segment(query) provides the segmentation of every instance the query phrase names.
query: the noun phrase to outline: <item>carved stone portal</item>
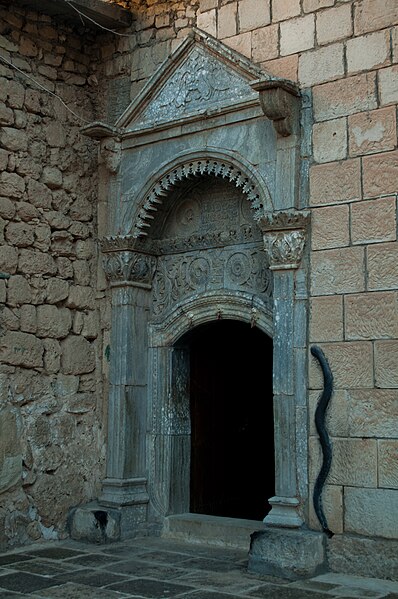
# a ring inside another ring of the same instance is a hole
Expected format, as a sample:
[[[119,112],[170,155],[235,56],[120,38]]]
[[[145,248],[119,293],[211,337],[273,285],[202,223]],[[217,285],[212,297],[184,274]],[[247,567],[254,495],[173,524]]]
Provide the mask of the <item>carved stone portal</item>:
[[[133,536],[139,528],[161,527],[167,514],[189,512],[189,401],[185,386],[176,376],[176,343],[190,328],[221,318],[241,320],[273,337],[273,368],[275,463],[275,497],[269,500],[273,507],[265,522],[272,526],[299,527],[305,522],[308,481],[306,382],[306,283],[303,262],[308,214],[299,211],[299,95],[296,84],[270,75],[236,52],[196,29],[162,66],[112,128],[96,122],[85,128],[86,133],[101,140],[101,158],[107,169],[109,195],[99,199],[108,206],[108,237],[103,240],[104,268],[110,282],[112,301],[112,334],[110,346],[110,388],[108,408],[108,442],[107,471],[100,503],[121,511],[121,536]]]

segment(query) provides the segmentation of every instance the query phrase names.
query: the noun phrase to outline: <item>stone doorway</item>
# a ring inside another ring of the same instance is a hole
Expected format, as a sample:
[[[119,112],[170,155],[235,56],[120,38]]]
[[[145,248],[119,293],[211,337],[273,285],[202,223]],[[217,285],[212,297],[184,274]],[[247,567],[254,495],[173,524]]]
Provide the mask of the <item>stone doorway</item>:
[[[190,366],[191,461],[190,468],[190,512],[218,516],[256,520],[262,520],[269,510],[268,498],[275,496],[274,434],[272,380],[272,339],[258,329],[242,322],[230,320],[219,320],[197,327],[179,341],[189,348]]]

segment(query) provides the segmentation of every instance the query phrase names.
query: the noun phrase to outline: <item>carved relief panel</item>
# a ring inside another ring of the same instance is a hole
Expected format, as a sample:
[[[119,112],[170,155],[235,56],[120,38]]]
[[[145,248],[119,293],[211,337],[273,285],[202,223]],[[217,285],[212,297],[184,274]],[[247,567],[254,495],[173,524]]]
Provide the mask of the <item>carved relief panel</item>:
[[[261,232],[253,220],[249,200],[229,183],[217,181],[214,177],[203,181],[188,189],[181,189],[168,211],[163,214],[162,224],[158,232],[160,239],[155,243],[159,257],[153,283],[153,315],[155,319],[161,319],[163,315],[177,303],[193,295],[218,290],[244,291],[260,297],[266,303],[270,303],[272,295],[272,275],[267,266]]]

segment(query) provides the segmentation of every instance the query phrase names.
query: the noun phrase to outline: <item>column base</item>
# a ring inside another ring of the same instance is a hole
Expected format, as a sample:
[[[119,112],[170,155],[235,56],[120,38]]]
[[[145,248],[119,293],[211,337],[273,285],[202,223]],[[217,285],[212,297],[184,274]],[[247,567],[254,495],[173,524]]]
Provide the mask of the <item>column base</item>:
[[[272,508],[268,515],[264,518],[264,522],[269,526],[292,528],[299,528],[303,526],[304,522],[299,513],[298,510],[300,503],[298,499],[294,498],[281,497],[275,496],[268,500],[269,504],[271,504]]]
[[[102,483],[102,494],[98,500],[100,505],[105,506],[114,507],[140,505],[145,506],[146,511],[146,505],[149,501],[149,497],[146,490],[147,480],[143,478],[121,479],[113,478],[105,478]]]
[[[312,577],[327,571],[326,552],[326,538],[324,534],[306,530],[293,530],[272,528],[255,532],[251,536],[251,543],[249,555],[248,570],[254,573],[294,580],[301,578]]]

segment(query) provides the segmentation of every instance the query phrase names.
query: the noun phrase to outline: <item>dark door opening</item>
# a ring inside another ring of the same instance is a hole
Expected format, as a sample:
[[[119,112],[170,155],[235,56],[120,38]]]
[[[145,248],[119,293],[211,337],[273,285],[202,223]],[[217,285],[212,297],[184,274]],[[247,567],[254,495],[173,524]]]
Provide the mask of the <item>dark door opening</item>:
[[[190,511],[194,513],[258,520],[263,519],[270,509],[267,500],[275,494],[272,376],[272,339],[257,329],[238,321],[222,320],[200,326],[187,336],[190,352],[191,463],[190,486]]]

